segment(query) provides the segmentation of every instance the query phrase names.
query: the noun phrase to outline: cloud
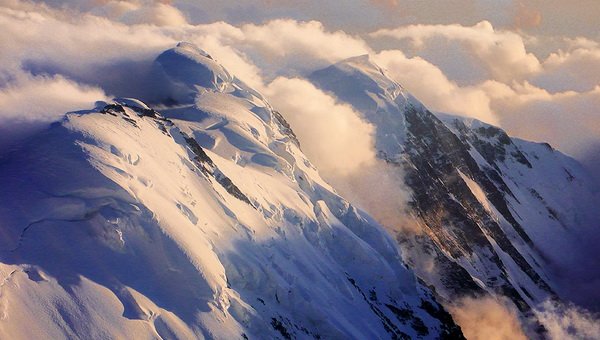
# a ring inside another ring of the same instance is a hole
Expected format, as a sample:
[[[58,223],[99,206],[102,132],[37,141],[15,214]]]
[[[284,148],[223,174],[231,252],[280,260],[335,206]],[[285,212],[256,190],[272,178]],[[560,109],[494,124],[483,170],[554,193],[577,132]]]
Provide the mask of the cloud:
[[[532,309],[532,313],[535,318],[520,320],[518,316],[518,312],[514,305],[507,299],[500,300],[490,297],[473,298],[469,297],[460,300],[456,303],[450,305],[449,309],[454,319],[458,323],[467,339],[472,340],[510,340],[528,339],[527,334],[539,336],[537,327],[541,324],[545,330],[544,337],[551,340],[574,339],[600,339],[600,324],[598,316],[586,310],[570,305],[564,305],[557,302],[548,300]]]
[[[498,124],[497,119],[490,106],[490,96],[478,86],[467,86],[461,87],[456,83],[448,79],[446,75],[435,65],[419,57],[408,58],[399,50],[385,50],[373,56],[374,60],[387,71],[392,78],[404,86],[430,109],[436,111],[457,114],[463,116],[473,117],[492,124]]]
[[[273,59],[299,54],[308,55],[315,59],[325,60],[330,62],[366,53],[370,50],[363,40],[352,36],[342,31],[331,32],[326,30],[322,23],[316,21],[300,22],[293,20],[281,19],[270,21],[263,25],[256,25],[252,24],[242,26],[242,30],[246,36],[244,41],[263,48],[265,53],[271,55]]]
[[[521,79],[526,76],[537,73],[541,67],[540,63],[535,55],[526,51],[525,44],[521,36],[511,31],[496,31],[489,21],[482,21],[473,26],[464,26],[455,24],[447,25],[412,25],[391,29],[382,29],[370,34],[373,38],[387,37],[401,40],[408,39],[417,47],[424,47],[430,40],[439,44],[441,38],[451,43],[458,42],[487,70],[487,78],[503,81],[510,81],[516,79]]]
[[[35,77],[27,74],[17,74],[0,89],[0,150],[20,140],[30,134],[46,126],[51,122],[58,120],[68,111],[75,109],[92,109],[96,101],[108,99],[101,89],[76,83],[61,76],[52,77],[40,76]]]
[[[303,22],[287,19],[277,19],[260,25],[250,24],[242,25],[239,29],[235,28],[220,31],[221,40],[231,45],[235,45],[237,49],[244,51],[245,55],[263,70],[263,76],[272,79],[279,75],[294,76],[326,66],[334,62],[357,55],[365,54],[371,51],[367,44],[361,39],[348,34],[342,31],[328,31],[321,22],[313,21]]]
[[[264,91],[273,106],[283,114],[299,138],[302,149],[316,166],[323,177],[341,194],[355,204],[369,212],[380,223],[394,231],[402,230],[418,232],[413,219],[406,212],[411,191],[405,187],[402,173],[399,168],[389,165],[376,157],[374,134],[375,127],[362,119],[361,114],[348,105],[337,102],[335,98],[323,92],[304,79],[279,77],[269,84]]]
[[[81,85],[60,76],[49,77],[41,76],[19,75],[17,79],[7,84],[0,93],[0,122],[6,123],[10,122],[33,121],[54,121],[73,108],[92,108],[94,103],[99,100],[107,100],[106,96],[101,89],[89,86]]]
[[[559,50],[549,55],[547,59],[543,61],[544,72],[532,80],[533,83],[552,92],[557,92],[571,90],[582,92],[588,91],[600,84],[600,66],[600,47],[597,42],[584,39],[580,39],[575,43],[580,45],[568,51]]]
[[[174,26],[187,24],[187,20],[184,14],[177,8],[171,5],[169,1],[135,0],[82,0],[78,1],[60,0],[53,0],[36,3],[36,2],[12,0],[1,0],[0,5],[14,9],[28,9],[38,11],[41,9],[47,13],[54,9],[55,14],[60,11],[66,14],[74,15],[78,13],[88,13],[97,16],[106,18],[116,22],[121,22],[127,24],[144,24],[160,26]]]
[[[534,311],[536,316],[544,326],[550,339],[600,339],[600,320],[597,315],[573,306],[563,306],[551,301],[546,301],[542,306]]]
[[[466,338],[470,340],[526,340],[527,338],[521,327],[516,311],[510,302],[504,301],[500,301],[490,297],[484,297],[480,298],[465,298],[461,300],[456,304],[450,307],[450,311],[456,321],[461,328]]]
[[[292,79],[280,77],[269,84],[265,93],[275,107],[283,113],[300,139],[303,149],[320,170],[326,174],[337,174],[345,176],[375,162],[374,139],[374,127],[361,119],[360,114],[354,111],[349,105],[336,102],[334,98],[318,89],[308,81],[296,78]]]
[[[94,9],[93,14],[103,14],[110,18],[112,18],[127,24],[150,24],[160,26],[175,26],[187,24],[187,20],[181,11],[170,5],[163,3],[154,3],[148,6],[145,6],[135,2],[117,1],[110,1],[103,6]]]

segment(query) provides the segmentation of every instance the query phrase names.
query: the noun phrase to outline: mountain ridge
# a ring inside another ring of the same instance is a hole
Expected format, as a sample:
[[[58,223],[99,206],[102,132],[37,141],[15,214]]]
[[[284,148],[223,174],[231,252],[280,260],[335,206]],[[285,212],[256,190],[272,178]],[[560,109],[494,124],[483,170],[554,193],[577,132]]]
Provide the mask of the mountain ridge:
[[[463,337],[459,328],[425,285],[420,284],[402,261],[395,243],[375,220],[336,194],[302,153],[287,122],[254,91],[234,79],[226,86],[204,87],[179,81],[178,74],[166,72],[182,92],[178,106],[158,113],[137,99],[121,98],[90,111],[70,113],[65,118],[3,157],[0,167],[0,180],[5,189],[0,193],[3,242],[0,247],[2,282],[2,337],[13,338],[48,335],[57,338],[123,337],[128,338],[319,338],[352,337],[426,338]],[[198,90],[193,102],[188,101],[190,88]],[[204,63],[205,57],[188,59]]]

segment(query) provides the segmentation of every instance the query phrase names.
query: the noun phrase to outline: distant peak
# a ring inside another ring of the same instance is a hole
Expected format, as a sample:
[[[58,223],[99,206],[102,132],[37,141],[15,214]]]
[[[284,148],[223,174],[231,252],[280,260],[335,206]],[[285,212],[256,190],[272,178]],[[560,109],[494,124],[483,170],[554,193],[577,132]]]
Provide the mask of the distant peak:
[[[333,65],[333,66],[345,71],[355,70],[368,75],[371,77],[380,78],[389,78],[381,67],[380,67],[374,62],[369,54],[361,55],[345,59]]]

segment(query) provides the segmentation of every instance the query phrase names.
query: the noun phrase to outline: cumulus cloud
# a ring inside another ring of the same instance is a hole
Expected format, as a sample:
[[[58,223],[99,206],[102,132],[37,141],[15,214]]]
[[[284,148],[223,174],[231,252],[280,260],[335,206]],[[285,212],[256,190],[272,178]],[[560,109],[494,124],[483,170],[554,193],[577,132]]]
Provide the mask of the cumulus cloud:
[[[540,62],[534,54],[527,52],[523,38],[515,32],[495,30],[491,23],[487,21],[482,21],[473,26],[464,26],[455,24],[449,25],[412,25],[391,29],[382,29],[371,34],[373,38],[386,37],[402,40],[409,39],[416,47],[423,47],[430,40],[437,38],[443,38],[448,41],[461,43],[476,60],[482,64],[488,72],[488,78],[504,81],[509,81],[515,79],[520,79],[526,76],[537,73],[540,69]],[[440,40],[435,40],[437,44]]]
[[[465,298],[449,308],[455,320],[461,328],[466,338],[470,340],[526,340],[527,338],[522,328],[515,309],[511,302],[497,300],[491,297],[483,297],[479,298]]]
[[[187,24],[187,20],[184,14],[177,8],[171,5],[169,1],[139,0],[81,0],[77,1],[61,0],[44,1],[49,4],[54,8],[58,8],[74,16],[78,12],[89,13],[100,17],[104,17],[114,21],[130,24],[143,24],[161,26],[174,26]],[[44,7],[44,2],[36,4],[32,2],[15,0],[2,0],[1,4],[7,7],[18,8],[23,9],[28,8],[37,10],[41,7]]]
[[[161,26],[174,26],[187,24],[187,20],[181,11],[170,5],[163,3],[154,3],[149,6],[142,6],[141,4],[122,1],[111,1],[100,8],[96,8],[93,13],[99,13],[108,15],[110,17],[127,24],[151,24]]]
[[[586,39],[579,42],[582,46],[577,47],[571,50],[564,51],[562,49],[550,54],[547,59],[543,61],[544,72],[534,78],[533,83],[552,92],[558,92],[572,90],[580,92],[585,92],[591,90],[595,87],[600,84],[600,52],[600,46],[595,42]]]
[[[303,149],[322,172],[346,175],[356,171],[375,162],[373,126],[360,119],[360,114],[356,112],[347,104],[340,104],[332,97],[324,93],[309,82],[301,79],[292,79],[280,77],[269,84],[265,92],[274,106],[284,114],[300,139]]]
[[[233,46],[242,51],[246,57],[252,60],[263,72],[262,76],[272,79],[280,75],[297,76],[346,58],[367,53],[371,51],[364,40],[341,31],[329,31],[319,22],[315,21],[301,22],[289,19],[277,19],[260,25],[252,24],[243,25],[238,28],[230,25],[222,24],[218,31],[209,26],[205,32],[211,35],[218,34],[220,42]]]
[[[400,50],[384,50],[373,56],[374,60],[380,65],[387,70],[390,77],[402,84],[431,110],[456,114],[463,116],[474,117],[492,124],[498,124],[497,119],[490,106],[490,96],[478,86],[460,86],[449,78],[436,66],[421,57],[406,57]]]

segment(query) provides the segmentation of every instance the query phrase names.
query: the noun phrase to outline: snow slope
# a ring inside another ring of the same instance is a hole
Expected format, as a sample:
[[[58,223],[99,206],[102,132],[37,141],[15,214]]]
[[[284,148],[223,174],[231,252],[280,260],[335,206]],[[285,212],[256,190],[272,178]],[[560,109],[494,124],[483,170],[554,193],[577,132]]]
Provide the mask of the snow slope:
[[[172,107],[157,112],[136,99],[120,98],[111,103],[99,103],[95,110],[69,113],[62,121],[25,142],[19,149],[0,155],[0,339],[54,338],[219,339],[252,338],[461,338],[460,330],[423,284],[402,261],[396,242],[370,217],[337,195],[301,152],[293,132],[282,117],[259,94],[232,77],[209,56],[191,45],[182,44],[158,57],[154,70],[162,72]]]

